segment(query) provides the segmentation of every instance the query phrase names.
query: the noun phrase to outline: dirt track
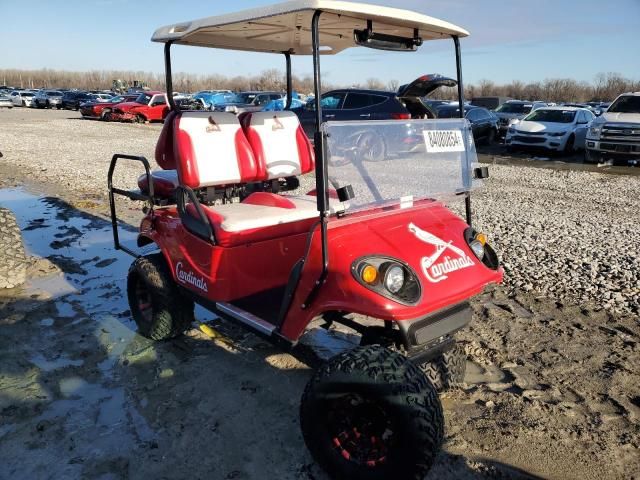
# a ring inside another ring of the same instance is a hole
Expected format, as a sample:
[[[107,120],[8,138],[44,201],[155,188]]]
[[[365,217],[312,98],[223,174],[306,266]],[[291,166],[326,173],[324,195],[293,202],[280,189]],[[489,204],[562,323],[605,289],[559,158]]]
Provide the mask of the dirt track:
[[[198,310],[198,320],[212,323],[229,341],[213,341],[196,329],[177,343],[153,344],[136,335],[124,296],[124,281],[130,258],[111,250],[110,226],[101,215],[105,207],[103,198],[85,196],[52,180],[33,185],[32,178],[10,165],[0,166],[0,187],[31,183],[31,190],[0,189],[0,204],[16,211],[31,255],[30,280],[26,288],[4,292],[0,301],[0,479],[81,478],[327,479],[308,455],[299,432],[297,411],[300,395],[311,371],[307,364],[230,325],[215,321],[210,313]],[[447,422],[446,446],[429,478],[640,478],[640,327],[637,316],[608,313],[596,303],[576,304],[546,297],[535,290],[510,294],[498,287],[474,300],[475,322],[460,336],[470,357],[466,387],[442,396]],[[320,349],[347,343],[349,338],[337,331],[328,338],[310,334],[307,341]],[[156,126],[131,126],[117,131],[157,130]],[[40,191],[63,199],[38,197]],[[100,125],[90,121],[88,132]],[[10,152],[24,148],[12,143]],[[132,140],[115,138],[114,143]]]

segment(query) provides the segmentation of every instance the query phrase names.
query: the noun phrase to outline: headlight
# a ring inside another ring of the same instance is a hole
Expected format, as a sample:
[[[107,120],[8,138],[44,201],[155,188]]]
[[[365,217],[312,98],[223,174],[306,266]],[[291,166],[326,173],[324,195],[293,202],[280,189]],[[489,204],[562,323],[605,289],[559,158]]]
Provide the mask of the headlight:
[[[486,266],[491,269],[496,270],[499,268],[499,261],[495,252],[488,243],[486,234],[477,232],[472,228],[470,227],[465,230],[464,235],[468,245],[476,257]]]
[[[409,305],[414,305],[420,301],[421,295],[421,286],[416,275],[408,265],[396,259],[385,257],[365,257],[354,262],[352,266],[352,274],[359,283],[368,289],[402,304]]]
[[[390,293],[395,294],[401,290],[404,285],[405,277],[403,268],[399,266],[393,266],[387,268],[384,278],[384,286]]]
[[[596,126],[590,128],[588,133],[590,137],[592,137],[599,138],[601,133],[602,127],[598,126]]]
[[[556,137],[558,137],[566,135],[569,132],[563,131],[559,131],[561,132],[549,132],[548,135]]]

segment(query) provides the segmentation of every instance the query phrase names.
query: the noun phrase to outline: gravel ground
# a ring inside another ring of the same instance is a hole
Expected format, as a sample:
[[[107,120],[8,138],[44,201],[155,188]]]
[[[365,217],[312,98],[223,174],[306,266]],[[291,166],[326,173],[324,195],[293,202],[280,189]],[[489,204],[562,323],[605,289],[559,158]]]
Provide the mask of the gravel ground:
[[[506,272],[505,282],[508,287],[537,292],[562,300],[591,302],[614,313],[640,314],[640,177],[602,174],[582,171],[560,171],[545,169],[493,165],[487,187],[474,197],[474,210],[479,226],[488,234],[503,261]],[[81,120],[76,112],[15,109],[0,111],[0,149],[5,155],[1,162],[19,169],[15,176],[30,178],[89,199],[104,200],[106,193],[106,176],[110,159],[114,153],[144,155],[153,163],[153,153],[161,125],[120,124]],[[116,185],[133,188],[141,169],[140,165],[121,163],[113,180]],[[135,224],[139,216],[130,204],[122,216]],[[481,156],[482,161],[492,161],[488,156]]]

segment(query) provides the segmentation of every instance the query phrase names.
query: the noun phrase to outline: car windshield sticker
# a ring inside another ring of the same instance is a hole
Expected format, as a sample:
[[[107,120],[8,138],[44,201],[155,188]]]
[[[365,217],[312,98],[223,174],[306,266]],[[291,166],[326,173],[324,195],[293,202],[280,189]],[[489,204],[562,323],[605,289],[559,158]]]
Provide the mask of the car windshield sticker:
[[[421,258],[421,265],[423,273],[428,280],[433,283],[437,283],[447,279],[449,273],[473,266],[474,262],[463,250],[453,245],[452,242],[446,242],[432,234],[419,228],[415,224],[411,223],[408,228],[419,240],[435,247],[434,254]],[[445,255],[443,260],[439,261],[446,251],[451,252],[451,256]]]
[[[425,130],[423,133],[427,152],[432,153],[455,152],[461,152],[465,151],[465,147],[461,130]]]

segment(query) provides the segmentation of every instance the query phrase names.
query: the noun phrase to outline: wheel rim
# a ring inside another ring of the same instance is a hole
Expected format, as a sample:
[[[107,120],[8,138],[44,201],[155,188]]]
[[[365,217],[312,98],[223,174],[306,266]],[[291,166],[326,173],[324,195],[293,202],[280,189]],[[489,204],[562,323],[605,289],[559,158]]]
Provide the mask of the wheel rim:
[[[153,310],[149,290],[145,282],[140,279],[136,282],[136,306],[143,320],[148,324],[152,323]]]
[[[373,135],[369,134],[361,137],[359,144],[359,149],[364,160],[369,161],[376,161],[380,159],[384,154],[384,146],[381,140]]]
[[[329,401],[327,420],[330,441],[334,450],[346,460],[362,466],[373,468],[386,463],[389,455],[389,451],[395,440],[393,425],[388,415],[381,406],[356,394],[349,394]]]

